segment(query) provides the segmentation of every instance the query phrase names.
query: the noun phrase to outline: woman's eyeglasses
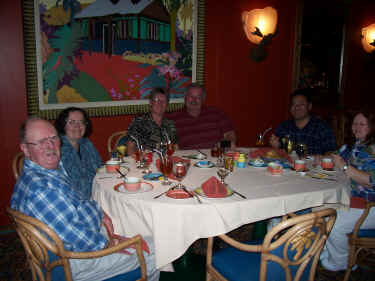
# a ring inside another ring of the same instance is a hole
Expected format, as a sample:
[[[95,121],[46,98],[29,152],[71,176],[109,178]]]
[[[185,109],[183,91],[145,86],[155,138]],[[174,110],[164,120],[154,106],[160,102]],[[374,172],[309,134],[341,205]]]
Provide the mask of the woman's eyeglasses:
[[[75,120],[69,119],[68,121],[67,119],[67,124],[69,124],[71,126],[79,125],[80,126],[85,126],[87,125],[87,121],[83,120]]]

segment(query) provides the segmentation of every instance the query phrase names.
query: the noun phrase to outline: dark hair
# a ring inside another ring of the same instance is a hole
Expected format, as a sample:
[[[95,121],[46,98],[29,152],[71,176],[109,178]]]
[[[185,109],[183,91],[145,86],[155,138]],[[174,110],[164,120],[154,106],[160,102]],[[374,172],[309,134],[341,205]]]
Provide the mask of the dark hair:
[[[362,144],[369,145],[375,144],[375,115],[373,111],[374,110],[366,109],[363,109],[356,111],[353,116],[353,118],[351,124],[352,126],[355,117],[360,114],[362,114],[367,120],[369,128],[369,132]],[[348,145],[350,149],[351,148],[353,147],[356,140],[354,135],[352,131],[351,132],[352,137]],[[352,127],[351,125],[350,130],[352,130],[351,127]]]
[[[149,99],[152,100],[156,97],[154,96],[161,94],[159,95],[164,95],[166,98],[168,104],[169,102],[169,92],[165,89],[161,87],[156,87],[152,89],[150,93]]]
[[[19,133],[20,142],[23,143],[25,143],[26,140],[27,128],[30,122],[41,120],[46,121],[45,119],[35,116],[32,116],[26,119],[24,123],[20,126]]]
[[[301,88],[303,89],[298,89],[293,92],[290,97],[290,104],[291,104],[294,97],[299,96],[304,96],[309,104],[310,103],[312,102],[312,96],[315,94],[316,90],[312,88]]]
[[[91,121],[88,116],[88,115],[83,109],[76,107],[69,107],[60,112],[54,124],[57,131],[60,135],[65,135],[65,127],[70,113],[73,112],[79,111],[83,114],[86,125],[85,133],[83,137],[88,137],[92,132],[92,128]]]
[[[201,89],[202,93],[202,100],[204,101],[206,97],[206,91],[204,87],[199,84],[195,82],[193,83],[192,83],[186,87],[185,92],[185,96],[186,98],[188,91],[189,93],[189,90],[193,88],[197,88]]]

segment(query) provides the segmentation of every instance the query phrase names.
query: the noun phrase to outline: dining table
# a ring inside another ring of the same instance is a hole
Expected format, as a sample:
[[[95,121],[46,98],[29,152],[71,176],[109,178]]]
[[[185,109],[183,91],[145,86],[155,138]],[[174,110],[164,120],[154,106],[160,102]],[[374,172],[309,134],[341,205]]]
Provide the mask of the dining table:
[[[349,201],[346,179],[341,171],[330,171],[325,178],[309,176],[305,173],[298,173],[286,167],[281,175],[273,175],[264,167],[249,166],[247,162],[244,168],[235,168],[225,179],[228,188],[238,192],[246,198],[242,197],[234,192],[223,198],[214,198],[206,197],[203,192],[199,195],[183,199],[177,199],[169,197],[164,194],[157,198],[156,196],[170,189],[172,185],[163,185],[159,179],[152,180],[143,180],[142,188],[136,191],[127,191],[123,186],[124,180],[116,173],[106,173],[105,169],[99,169],[93,181],[92,197],[112,219],[115,233],[128,237],[138,234],[153,237],[154,243],[157,268],[161,269],[183,255],[192,243],[198,239],[216,236],[229,232],[243,225],[294,212],[308,208],[337,203],[347,205]],[[191,164],[187,174],[181,183],[190,191],[194,191],[210,178],[217,175],[218,167],[200,167],[194,164],[201,160],[190,159]],[[135,159],[127,157],[122,165],[125,170],[129,169],[127,176],[142,178],[144,170],[136,167]],[[195,156],[199,152],[192,150],[177,150],[174,155],[181,157],[186,156]],[[207,155],[207,160],[217,163],[217,158],[211,157],[209,149],[201,151]],[[149,168],[153,173],[158,171],[155,163],[156,153],[152,163]],[[247,155],[252,148],[241,148],[240,151]]]

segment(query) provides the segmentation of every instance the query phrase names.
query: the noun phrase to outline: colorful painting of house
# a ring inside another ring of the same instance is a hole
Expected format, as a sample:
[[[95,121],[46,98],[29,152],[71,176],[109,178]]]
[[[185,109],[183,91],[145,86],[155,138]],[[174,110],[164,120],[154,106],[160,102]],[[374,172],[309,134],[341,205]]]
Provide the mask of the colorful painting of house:
[[[127,51],[134,53],[161,53],[169,51],[170,35],[170,16],[168,11],[160,0],[138,0],[140,1],[128,0],[113,1],[107,0],[98,0],[88,6],[75,15],[74,19],[81,22],[83,28],[87,35],[87,39],[83,40],[82,50],[98,52],[102,52],[110,55],[115,54],[120,55]]]

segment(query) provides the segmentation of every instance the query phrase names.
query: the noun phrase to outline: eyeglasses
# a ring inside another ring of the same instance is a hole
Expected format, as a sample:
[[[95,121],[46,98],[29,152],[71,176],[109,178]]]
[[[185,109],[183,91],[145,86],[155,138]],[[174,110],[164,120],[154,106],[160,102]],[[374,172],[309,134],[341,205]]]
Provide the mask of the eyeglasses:
[[[156,99],[152,99],[153,104],[154,103],[161,104],[163,103],[167,103],[167,100],[163,99],[155,98]]]
[[[69,124],[71,126],[77,125],[81,126],[85,126],[87,125],[87,121],[83,120],[75,120],[69,119],[68,121],[67,119],[67,124]]]
[[[37,147],[41,147],[45,146],[49,143],[55,144],[58,140],[59,142],[59,137],[58,135],[54,135],[56,136],[47,137],[37,141],[33,142],[28,142],[24,144],[33,145],[35,145]]]

